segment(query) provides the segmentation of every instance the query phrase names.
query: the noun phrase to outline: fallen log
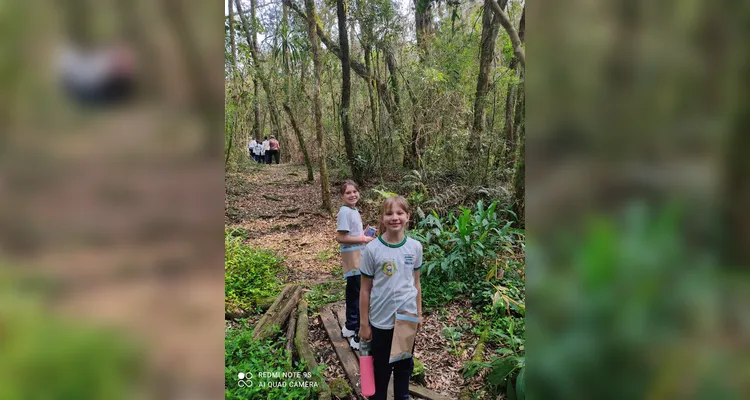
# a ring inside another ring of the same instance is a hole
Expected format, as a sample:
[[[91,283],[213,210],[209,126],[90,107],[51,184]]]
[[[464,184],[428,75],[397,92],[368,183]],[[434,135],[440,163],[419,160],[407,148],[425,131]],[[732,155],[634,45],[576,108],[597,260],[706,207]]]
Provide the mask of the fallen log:
[[[302,299],[299,303],[297,314],[297,324],[294,342],[297,353],[307,369],[311,372],[316,369],[318,365],[315,359],[315,355],[310,346],[308,337],[309,333],[308,305],[306,300]],[[319,386],[318,392],[320,400],[331,400],[331,393],[330,389],[326,383],[324,378],[316,375],[315,379]]]
[[[277,197],[265,194],[263,194],[262,197],[267,198],[265,199],[279,202],[283,201],[282,199]]]
[[[275,301],[276,297],[267,297],[261,298],[252,301],[253,309],[247,310],[237,307],[229,310],[225,310],[225,319],[236,319],[247,318],[255,314],[259,310],[262,312],[266,312],[270,308],[274,301]]]
[[[294,350],[294,346],[293,346],[297,322],[296,307],[290,316],[289,321],[287,328],[286,335],[287,339],[286,348],[288,356],[289,365],[293,365],[294,355],[293,357]]]
[[[296,287],[296,285],[291,284],[286,286],[276,298],[272,305],[268,309],[266,312],[257,323],[253,333],[254,337],[256,335],[258,328],[263,326],[266,322],[270,315],[277,312],[283,306],[282,302],[293,292]]]
[[[279,295],[279,297],[283,299],[277,303],[275,303],[278,307],[269,309],[264,316],[255,327],[253,334],[254,340],[262,340],[270,335],[274,326],[282,327],[289,316],[292,310],[297,304],[302,294],[302,288],[296,285],[291,285],[293,289],[289,290],[285,296]]]

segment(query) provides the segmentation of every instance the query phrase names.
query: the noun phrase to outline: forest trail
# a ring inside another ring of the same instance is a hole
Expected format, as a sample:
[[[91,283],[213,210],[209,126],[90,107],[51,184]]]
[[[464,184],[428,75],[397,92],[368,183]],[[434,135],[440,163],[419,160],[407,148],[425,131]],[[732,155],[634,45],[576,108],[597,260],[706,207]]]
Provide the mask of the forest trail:
[[[271,250],[283,256],[291,274],[287,281],[315,284],[331,280],[339,271],[337,247],[334,239],[336,224],[335,217],[327,215],[321,208],[319,175],[315,172],[315,182],[307,182],[307,172],[304,166],[288,164],[254,165],[251,172],[227,175],[226,222],[228,229],[237,228],[244,228],[248,234],[247,244],[251,246]],[[339,197],[332,193],[334,201]]]

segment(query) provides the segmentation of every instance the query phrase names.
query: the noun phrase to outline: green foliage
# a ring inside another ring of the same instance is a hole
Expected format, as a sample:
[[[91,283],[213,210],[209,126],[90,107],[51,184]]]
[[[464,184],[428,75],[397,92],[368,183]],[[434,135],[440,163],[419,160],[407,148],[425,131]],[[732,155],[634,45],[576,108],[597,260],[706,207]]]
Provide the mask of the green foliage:
[[[352,395],[352,390],[350,386],[345,378],[337,378],[332,381],[329,385],[332,395],[339,399],[343,398],[347,398]]]
[[[398,194],[393,192],[389,192],[384,190],[376,189],[378,188],[374,188],[371,190],[378,194],[384,199],[391,197],[398,196]]]
[[[456,343],[457,340],[460,340],[463,335],[460,331],[460,328],[454,327],[449,327],[444,329],[443,329],[442,333],[448,341],[449,339],[451,343],[450,348],[445,349],[457,356],[460,352],[460,350]]]
[[[471,272],[482,268],[487,260],[496,259],[502,254],[511,254],[515,243],[523,239],[523,231],[511,228],[512,222],[499,220],[496,210],[497,203],[493,202],[486,210],[481,199],[477,204],[475,211],[463,207],[458,215],[450,214],[446,219],[440,218],[436,212],[422,220],[417,229],[410,234],[422,243],[425,247],[423,267],[428,276],[437,268],[452,280],[458,272]]]
[[[341,301],[345,299],[345,280],[341,279],[334,279],[336,280],[329,281],[313,286],[312,291],[306,294],[306,298],[308,302],[308,307],[311,312],[315,312],[321,307],[326,304],[337,302]]]
[[[271,378],[261,378],[256,375],[260,372],[277,372],[282,373],[297,372],[304,373],[304,369],[300,364],[290,365],[285,347],[285,340],[279,341],[275,339],[276,335],[262,341],[255,341],[252,337],[252,331],[248,329],[236,329],[227,332],[225,342],[225,393],[226,399],[235,399],[239,400],[259,398],[298,399],[308,399],[315,398],[315,391],[310,388],[300,387],[294,387],[288,384],[284,387],[268,387],[262,388],[257,384],[261,381],[274,382],[289,382],[297,379]],[[248,374],[253,373],[253,386],[239,386],[238,373]],[[303,378],[298,380],[312,381],[312,379]],[[278,335],[278,327],[275,327],[276,331]]]
[[[242,235],[236,230],[226,231],[225,240],[225,303],[227,310],[237,307],[244,309],[250,307],[253,299],[274,295],[279,292],[281,283],[278,276],[282,269],[282,258],[266,250],[250,248],[242,242]]]
[[[508,356],[502,357],[494,357],[490,362],[468,362],[463,369],[463,377],[469,378],[474,376],[484,369],[489,369],[484,389],[489,391],[492,397],[498,396],[504,387],[506,391],[506,398],[525,399],[525,357],[513,354],[506,350],[499,352]]]

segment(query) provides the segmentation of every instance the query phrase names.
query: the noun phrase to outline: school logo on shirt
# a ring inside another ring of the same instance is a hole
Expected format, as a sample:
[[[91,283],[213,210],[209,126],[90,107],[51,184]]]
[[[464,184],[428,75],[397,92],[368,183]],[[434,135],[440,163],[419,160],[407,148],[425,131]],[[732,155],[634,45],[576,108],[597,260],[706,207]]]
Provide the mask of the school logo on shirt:
[[[407,266],[413,266],[414,264],[415,256],[412,254],[405,254],[404,257],[404,264]]]
[[[392,276],[396,270],[396,265],[395,261],[391,260],[388,260],[383,263],[382,268],[383,273],[388,276]]]

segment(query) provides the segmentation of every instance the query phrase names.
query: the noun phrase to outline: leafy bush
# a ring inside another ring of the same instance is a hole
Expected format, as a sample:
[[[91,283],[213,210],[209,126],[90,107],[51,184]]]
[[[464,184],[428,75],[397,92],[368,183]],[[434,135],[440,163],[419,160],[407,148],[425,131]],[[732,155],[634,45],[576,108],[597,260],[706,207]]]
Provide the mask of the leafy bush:
[[[525,399],[525,357],[513,354],[511,350],[504,349],[498,352],[508,356],[505,357],[495,357],[488,362],[470,362],[466,364],[463,370],[463,374],[466,379],[472,377],[484,369],[489,369],[484,389],[489,391],[492,397],[499,395],[502,390],[505,390],[507,399],[516,399],[521,400]]]
[[[279,292],[281,284],[278,274],[282,271],[282,258],[266,250],[251,248],[242,242],[242,236],[235,236],[235,231],[228,231],[225,236],[225,302],[228,310],[237,307],[247,309],[254,299],[275,295]]]
[[[497,202],[493,202],[486,210],[481,200],[477,203],[476,210],[461,208],[461,212],[457,215],[449,214],[447,219],[442,219],[434,212],[421,221],[417,229],[411,235],[425,245],[425,255],[423,265],[428,276],[438,266],[440,271],[448,274],[448,278],[453,280],[457,272],[468,271],[475,271],[483,268],[486,260],[497,259],[502,253],[513,254],[513,245],[523,237],[522,231],[512,228],[512,221],[503,221],[499,219],[496,210]]]
[[[290,383],[294,381],[310,381],[314,379],[302,377],[298,379],[292,378],[264,378],[258,377],[258,372],[277,372],[282,373],[299,372],[304,375],[304,369],[300,364],[290,365],[284,341],[275,339],[276,335],[271,338],[261,341],[255,341],[252,337],[252,331],[247,329],[228,330],[225,342],[225,399],[291,399],[307,399],[316,398],[314,388],[296,387]],[[247,374],[251,372],[254,376],[250,379],[254,384],[240,386],[238,373]],[[268,387],[258,387],[261,380],[269,383]],[[274,387],[280,383],[287,383],[286,387]]]

